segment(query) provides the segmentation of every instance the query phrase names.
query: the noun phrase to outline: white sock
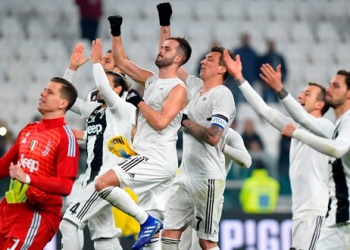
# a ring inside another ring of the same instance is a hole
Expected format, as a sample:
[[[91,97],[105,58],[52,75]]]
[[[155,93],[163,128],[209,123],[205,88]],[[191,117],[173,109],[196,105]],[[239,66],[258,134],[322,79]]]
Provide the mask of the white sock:
[[[217,246],[215,247],[208,250],[219,250],[221,249]]]
[[[152,238],[150,242],[151,243],[149,243],[142,248],[145,250],[161,250],[161,242],[159,237],[155,238]]]
[[[138,206],[128,193],[127,193],[122,189],[118,187],[108,187],[98,192],[98,195],[109,202],[115,207],[121,210],[127,214],[133,217],[141,224],[142,224],[147,220],[148,216],[148,214]]]
[[[105,238],[101,239],[98,239],[94,240],[94,248],[97,250],[114,250],[113,242],[115,241],[111,238]]]
[[[112,249],[117,250],[123,250],[122,246],[120,244],[119,238],[115,237],[114,239],[113,237],[113,244],[114,248]]]
[[[161,240],[161,249],[164,250],[176,250],[180,249],[178,247],[180,241],[179,239],[175,239],[162,237]]]
[[[83,245],[80,245],[79,232],[83,230],[78,229],[76,226],[69,222],[65,220],[62,220],[59,226],[59,228],[62,234],[61,244],[62,248],[60,249],[65,250],[79,250],[83,249]]]

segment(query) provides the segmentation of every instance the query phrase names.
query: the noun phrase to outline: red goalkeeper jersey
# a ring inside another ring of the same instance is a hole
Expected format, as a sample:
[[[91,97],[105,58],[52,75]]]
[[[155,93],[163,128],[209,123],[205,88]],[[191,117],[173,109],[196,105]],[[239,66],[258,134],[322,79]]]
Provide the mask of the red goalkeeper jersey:
[[[36,209],[49,212],[56,212],[61,213],[62,203],[62,196],[66,196],[71,192],[72,186],[78,172],[78,166],[79,150],[77,142],[71,129],[68,127],[63,118],[56,119],[44,119],[40,122],[34,122],[29,124],[21,130],[17,139],[12,147],[0,160],[0,179],[9,176],[9,167],[11,162],[16,163],[20,163],[22,168],[31,177],[31,182],[27,193],[28,203]]]

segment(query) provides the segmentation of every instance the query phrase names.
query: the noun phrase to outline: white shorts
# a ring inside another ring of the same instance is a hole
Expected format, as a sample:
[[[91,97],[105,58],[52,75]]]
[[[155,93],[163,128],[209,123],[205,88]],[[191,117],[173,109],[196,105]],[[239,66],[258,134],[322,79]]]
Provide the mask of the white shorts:
[[[339,225],[330,227],[325,226],[322,230],[321,235],[318,241],[316,248],[318,250],[346,250],[350,249],[350,224],[341,224],[343,225]]]
[[[115,227],[114,220],[112,214],[111,208],[111,204],[105,200],[99,197],[96,191],[94,186],[94,182],[91,182],[77,194],[75,198],[66,210],[63,219],[68,221],[75,225],[80,229],[82,229],[88,224],[92,240],[100,238],[112,238],[117,237],[121,233],[120,229]]]
[[[225,187],[225,180],[203,179],[194,178],[179,174],[175,179],[167,198],[166,205],[164,225],[164,229],[179,229],[189,225],[193,227],[197,232],[198,238],[215,242],[218,242],[219,224],[221,216],[223,203],[222,200],[223,194]]]
[[[319,238],[322,229],[324,224],[324,220],[325,220],[323,216],[306,216],[308,217],[303,217],[296,219],[293,220],[292,235],[292,246],[296,249],[308,249],[312,250],[316,249],[316,244]]]
[[[147,157],[141,156],[133,156],[122,162],[115,167],[112,168],[118,177],[121,188],[129,187],[137,194],[139,202],[139,206],[143,208],[146,211],[155,211],[160,213],[162,220],[165,207],[165,199],[168,193],[168,191],[174,179],[174,174],[161,166],[150,161]]]

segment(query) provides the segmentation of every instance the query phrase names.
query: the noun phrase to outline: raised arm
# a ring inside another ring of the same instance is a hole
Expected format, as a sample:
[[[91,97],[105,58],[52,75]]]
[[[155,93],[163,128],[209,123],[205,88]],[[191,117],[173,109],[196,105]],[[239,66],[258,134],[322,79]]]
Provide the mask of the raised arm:
[[[166,3],[161,3],[157,5],[158,14],[160,27],[159,44],[159,48],[160,50],[165,40],[171,37],[170,21],[172,13],[172,8],[170,3],[168,2],[164,2]],[[182,66],[178,70],[177,74],[178,78],[182,80],[185,84],[188,74]]]
[[[109,16],[108,19],[110,23],[112,38],[112,53],[115,63],[115,65],[119,68],[134,80],[144,86],[145,82],[150,76],[155,75],[151,71],[141,68],[127,58],[125,52],[122,41],[121,34],[121,26],[123,18],[120,16]],[[142,49],[144,48],[139,48]]]
[[[121,99],[119,95],[113,90],[111,86],[107,76],[100,62],[101,54],[102,56],[103,47],[100,39],[97,39],[92,42],[92,47],[91,56],[94,64],[93,65],[93,73],[96,85],[97,88],[102,95],[104,100],[106,103],[110,108],[114,107],[118,103],[118,107],[122,108],[124,104],[125,105],[126,105],[125,101]]]
[[[232,59],[228,51],[226,49],[224,52],[224,59],[226,67],[237,83],[240,89],[248,102],[257,114],[264,119],[277,129],[281,131],[286,124],[290,123],[290,119],[281,113],[276,110],[269,107],[259,95],[243,77],[242,72],[242,66],[239,55],[236,55],[235,61]]]
[[[293,137],[299,140],[320,152],[335,158],[340,158],[344,156],[350,149],[350,140],[347,139],[350,137],[350,131],[349,129],[340,132],[335,140],[323,138],[308,132],[300,129],[296,129],[296,128],[293,124],[289,124],[283,129],[282,134],[289,137]],[[343,127],[347,126],[348,129],[350,126],[350,122],[347,122]]]
[[[316,117],[307,112],[287,91],[284,87],[282,81],[281,65],[277,65],[276,72],[271,65],[267,64],[262,64],[260,76],[262,80],[266,82],[276,93],[281,100],[286,109],[293,119],[302,126],[309,130],[313,133],[320,136],[325,137],[329,137],[329,135],[324,131],[322,127],[320,127]]]
[[[77,71],[79,67],[83,65],[90,60],[90,57],[84,57],[84,51],[85,47],[82,43],[78,43],[74,48],[70,58],[70,62],[69,66],[66,70],[63,77],[65,79],[72,83],[73,83],[74,77],[75,72]],[[72,106],[70,110],[75,113],[81,115],[86,116],[84,115],[89,115],[90,110],[92,111],[96,106],[96,104],[95,104],[90,108],[86,106],[86,102],[80,98],[77,98],[77,99],[73,106]],[[87,110],[85,109],[88,108]]]

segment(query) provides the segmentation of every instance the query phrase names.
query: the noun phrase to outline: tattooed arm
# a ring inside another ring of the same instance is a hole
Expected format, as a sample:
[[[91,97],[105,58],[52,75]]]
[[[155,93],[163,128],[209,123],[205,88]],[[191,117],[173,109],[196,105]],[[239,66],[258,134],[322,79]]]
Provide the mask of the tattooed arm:
[[[220,140],[222,136],[222,134],[224,130],[220,127],[216,125],[213,124],[208,128],[201,126],[192,121],[188,119],[187,119],[182,122],[182,126],[186,128],[186,132],[188,132],[198,139],[212,146],[214,146],[219,143]]]

